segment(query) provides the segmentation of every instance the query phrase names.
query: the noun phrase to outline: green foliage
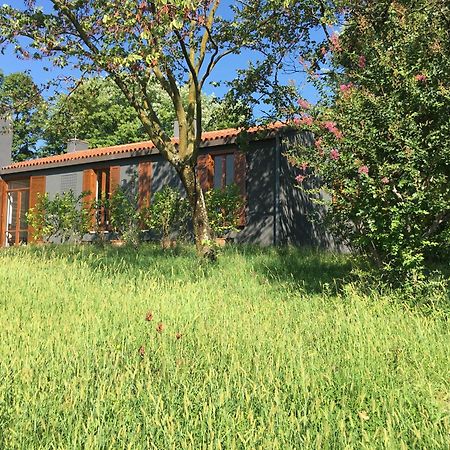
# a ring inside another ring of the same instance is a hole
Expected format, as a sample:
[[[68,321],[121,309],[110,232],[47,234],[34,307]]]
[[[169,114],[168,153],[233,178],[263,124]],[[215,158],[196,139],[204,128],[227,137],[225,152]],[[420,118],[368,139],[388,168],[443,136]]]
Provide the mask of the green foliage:
[[[47,194],[43,195],[39,195],[35,207],[30,209],[27,214],[27,220],[29,224],[34,230],[34,238],[46,242],[53,240],[59,240],[63,243],[71,240],[75,242],[79,242],[84,234],[88,232],[91,216],[91,212],[89,208],[83,208],[82,201],[86,193],[77,196],[71,191],[62,194],[58,194],[51,200]]]
[[[50,105],[45,123],[43,135],[44,144],[40,150],[41,155],[59,154],[65,151],[68,140],[75,137],[88,141],[91,148],[116,145],[148,140],[148,134],[144,129],[140,120],[138,114],[118,87],[110,78],[95,77],[80,83],[71,94],[58,95]],[[232,109],[227,107],[228,103],[223,103],[213,96],[202,94],[203,127],[204,131],[235,126],[245,119],[237,106]],[[148,91],[154,102],[154,107],[160,119],[162,127],[170,137],[173,133],[174,123],[176,116],[170,96],[153,80],[148,87]],[[186,105],[188,101],[188,90],[184,87],[181,91],[182,101]]]
[[[170,239],[173,234],[177,234],[179,237],[185,235],[190,210],[188,200],[182,197],[178,190],[166,186],[154,194],[150,205],[147,210],[142,211],[145,223],[150,229],[158,232],[162,240]]]
[[[205,193],[205,201],[207,208],[209,221],[212,231],[216,237],[221,237],[228,232],[233,231],[237,231],[237,227],[240,219],[240,214],[244,205],[244,203],[238,187],[234,184],[226,186],[224,189],[211,189]]]
[[[65,448],[101,449],[111,444],[115,448],[199,449],[203,448],[295,450],[340,449],[447,449],[450,426],[448,361],[450,350],[449,322],[433,295],[428,298],[436,303],[427,310],[404,305],[393,292],[373,293],[365,283],[363,293],[338,281],[349,271],[348,257],[286,249],[228,248],[214,265],[199,265],[194,249],[182,247],[172,253],[145,244],[139,250],[86,246],[54,246],[3,249],[0,253],[0,412],[0,445],[1,449]]]
[[[362,252],[383,271],[384,276],[392,281],[417,280],[433,258],[450,256],[450,121],[450,87],[446,76],[450,71],[450,38],[445,1],[429,2],[369,2],[364,7],[351,4],[342,33],[330,39],[331,58],[322,55],[322,62],[334,68],[325,84],[319,79],[320,86],[332,91],[322,107],[300,109],[299,128],[312,130],[317,138],[314,146],[304,147],[296,154],[296,164],[301,167],[300,182],[311,173],[305,166],[309,165],[320,176],[331,195],[330,215],[336,231],[354,247]]]
[[[136,195],[126,191],[124,188],[118,186],[112,194],[108,201],[107,206],[109,218],[109,223],[113,232],[117,233],[121,239],[128,243],[135,245],[139,244],[141,219],[141,214],[138,208],[138,203]]]
[[[35,154],[37,142],[42,136],[42,123],[45,116],[45,103],[38,88],[29,74],[19,72],[0,77],[0,116],[5,115],[10,116],[13,120],[13,138],[12,159],[15,161],[20,161],[31,157]]]

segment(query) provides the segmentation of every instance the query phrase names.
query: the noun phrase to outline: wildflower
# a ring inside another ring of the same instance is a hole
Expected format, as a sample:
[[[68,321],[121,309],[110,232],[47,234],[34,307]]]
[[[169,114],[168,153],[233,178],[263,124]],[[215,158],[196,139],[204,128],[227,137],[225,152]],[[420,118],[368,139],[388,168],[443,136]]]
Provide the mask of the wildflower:
[[[359,58],[358,63],[359,68],[363,69],[364,67],[365,69],[366,63],[366,57],[363,55],[362,54]]]
[[[322,147],[323,140],[322,138],[318,138],[315,142],[314,144],[316,148],[316,149],[320,150]]]
[[[325,56],[327,53],[327,49],[325,47],[321,47],[320,51],[321,51],[322,56]]]
[[[152,321],[153,319],[153,315],[152,311],[148,311],[145,318],[146,321]]]
[[[143,357],[145,356],[145,347],[142,345],[139,349],[138,351],[140,356]]]
[[[302,162],[300,165],[300,169],[304,172],[308,167],[308,163],[306,162]]]
[[[384,184],[388,184],[390,180],[388,179],[390,178],[384,177],[381,179],[381,182]]]
[[[330,158],[336,161],[339,160],[340,156],[340,154],[338,150],[336,149],[332,149],[330,152]]]
[[[177,332],[175,336],[177,340],[181,339],[183,335],[181,333]]]
[[[295,180],[298,181],[296,182],[300,184],[304,181],[305,177],[304,175],[299,175],[295,177]]]
[[[367,175],[368,175],[369,171],[369,170],[368,166],[364,165],[362,166],[360,166],[358,170],[358,173],[362,175],[362,174]]]
[[[419,74],[415,75],[415,80],[419,82],[423,82],[427,81],[427,76],[423,74]]]
[[[164,329],[164,324],[161,322],[159,322],[156,328],[156,330],[158,333],[162,333]]]
[[[299,99],[298,102],[299,106],[303,109],[307,109],[306,110],[311,108],[311,106],[309,102],[303,99]]]

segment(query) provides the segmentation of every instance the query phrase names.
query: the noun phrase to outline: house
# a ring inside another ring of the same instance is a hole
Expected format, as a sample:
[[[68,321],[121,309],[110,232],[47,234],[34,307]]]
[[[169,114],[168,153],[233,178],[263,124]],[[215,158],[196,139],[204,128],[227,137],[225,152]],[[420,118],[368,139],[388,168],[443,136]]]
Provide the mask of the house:
[[[293,131],[279,122],[263,128],[259,127],[251,128],[244,133],[236,128],[206,132],[202,136],[198,165],[203,189],[218,188],[236,182],[246,200],[245,217],[240,230],[235,235],[235,242],[265,245],[292,244],[302,246],[315,246],[328,247],[333,244],[330,236],[310,217],[310,213],[318,210],[303,192],[295,187],[295,178],[299,171],[288,164],[284,152],[293,140],[300,137]],[[108,194],[118,185],[125,186],[135,181],[141,204],[151,202],[151,195],[166,185],[185,190],[172,166],[163,159],[151,141],[88,150],[88,144],[79,140],[70,140],[66,154],[11,163],[11,133],[3,133],[0,138],[0,246],[10,246],[32,242],[32,235],[26,220],[26,211],[35,205],[39,193],[47,192],[50,196],[71,190],[77,195],[84,191],[90,191],[92,200]]]

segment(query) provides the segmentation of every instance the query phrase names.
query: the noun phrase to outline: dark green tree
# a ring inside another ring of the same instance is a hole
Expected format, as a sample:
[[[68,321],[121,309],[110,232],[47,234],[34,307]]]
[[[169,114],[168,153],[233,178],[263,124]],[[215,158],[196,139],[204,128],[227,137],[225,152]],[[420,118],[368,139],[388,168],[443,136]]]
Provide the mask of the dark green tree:
[[[0,115],[10,116],[13,121],[13,130],[14,128],[12,157],[14,161],[20,161],[34,156],[37,149],[37,143],[42,136],[41,131],[42,122],[45,112],[45,102],[38,87],[34,82],[30,75],[21,72],[0,77]]]
[[[147,140],[149,136],[145,131],[136,111],[130,104],[122,92],[111,79],[100,77],[96,77],[79,82],[70,94],[61,94],[56,97],[49,109],[43,132],[44,144],[40,150],[41,155],[59,154],[65,152],[67,140],[75,137],[88,141],[91,148],[123,144]],[[237,126],[248,118],[249,111],[243,111],[238,106],[221,101],[215,97],[202,94],[203,119],[204,123],[203,127],[204,131]],[[170,136],[173,132],[176,115],[169,96],[155,81],[147,87],[154,101],[155,107],[164,130]],[[187,103],[188,93],[186,89],[180,89],[183,103]]]

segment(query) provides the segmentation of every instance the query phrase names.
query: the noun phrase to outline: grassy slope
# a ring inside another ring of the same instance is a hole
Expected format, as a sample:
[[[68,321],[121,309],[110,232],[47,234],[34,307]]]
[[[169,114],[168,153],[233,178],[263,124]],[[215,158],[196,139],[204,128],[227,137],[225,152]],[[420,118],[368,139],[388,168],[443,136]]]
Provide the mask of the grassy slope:
[[[228,251],[214,267],[197,268],[195,258],[187,250],[176,257],[146,246],[137,253],[126,250],[97,250],[89,247],[75,248],[0,251],[0,448],[194,448],[312,448],[448,448],[450,405],[450,330],[447,320],[437,312],[422,313],[381,296],[362,296],[347,286],[341,295],[333,294],[334,279],[344,276],[349,268],[343,257],[265,250]],[[155,315],[151,323],[144,320],[148,309]],[[161,334],[155,330],[159,321],[165,325]],[[145,346],[144,357],[139,356],[139,347]]]

